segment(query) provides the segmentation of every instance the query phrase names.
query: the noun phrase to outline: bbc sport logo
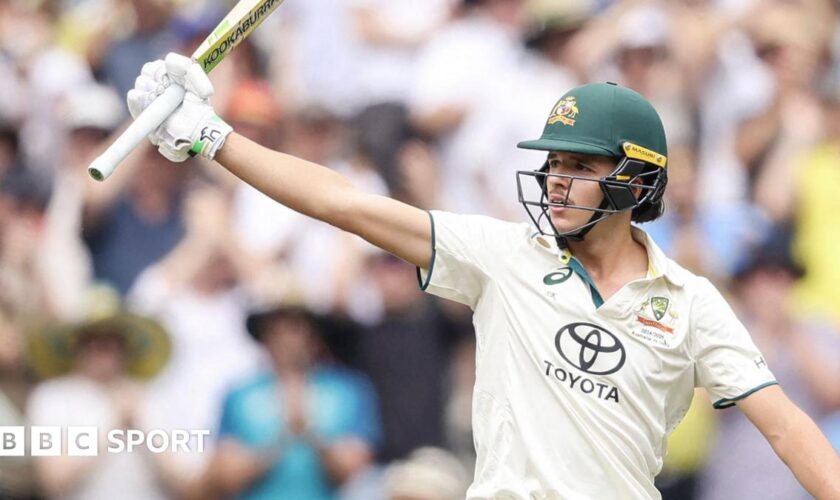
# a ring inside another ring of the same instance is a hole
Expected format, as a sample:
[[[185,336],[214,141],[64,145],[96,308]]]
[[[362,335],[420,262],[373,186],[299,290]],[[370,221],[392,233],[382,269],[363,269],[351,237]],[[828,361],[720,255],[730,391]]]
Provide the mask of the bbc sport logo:
[[[100,432],[97,427],[85,426],[60,427],[56,426],[32,426],[28,428],[24,426],[0,426],[0,457],[21,457],[26,455],[28,448],[30,456],[97,456],[101,453],[131,453],[142,447],[155,454],[167,452],[182,453],[203,453],[205,449],[205,440],[210,434],[209,429],[189,430],[182,429],[166,430],[157,429],[146,431],[134,429],[111,429],[104,435],[105,447],[100,446]]]

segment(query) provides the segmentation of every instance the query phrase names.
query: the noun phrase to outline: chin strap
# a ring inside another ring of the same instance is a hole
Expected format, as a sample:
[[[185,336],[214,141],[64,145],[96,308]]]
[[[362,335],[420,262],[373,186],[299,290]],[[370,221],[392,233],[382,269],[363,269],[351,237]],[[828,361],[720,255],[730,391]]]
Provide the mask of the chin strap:
[[[594,228],[597,223],[606,218],[609,214],[605,212],[594,212],[589,221],[576,231],[572,233],[568,233],[561,235],[556,235],[556,240],[559,247],[565,248],[565,240],[570,239],[576,241],[583,241],[586,235]],[[598,208],[602,210],[607,209],[609,205],[605,196]],[[557,234],[557,231],[551,222],[551,224]]]

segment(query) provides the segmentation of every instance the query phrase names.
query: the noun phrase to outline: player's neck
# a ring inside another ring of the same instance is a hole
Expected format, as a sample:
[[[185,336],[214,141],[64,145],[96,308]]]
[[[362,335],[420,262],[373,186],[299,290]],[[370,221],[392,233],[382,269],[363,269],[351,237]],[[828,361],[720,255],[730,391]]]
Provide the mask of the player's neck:
[[[596,283],[603,280],[610,282],[619,281],[625,283],[634,279],[642,278],[646,275],[648,266],[647,252],[643,245],[633,239],[629,222],[616,217],[611,217],[598,223],[586,236],[583,241],[568,240],[568,246],[572,253],[581,263]]]

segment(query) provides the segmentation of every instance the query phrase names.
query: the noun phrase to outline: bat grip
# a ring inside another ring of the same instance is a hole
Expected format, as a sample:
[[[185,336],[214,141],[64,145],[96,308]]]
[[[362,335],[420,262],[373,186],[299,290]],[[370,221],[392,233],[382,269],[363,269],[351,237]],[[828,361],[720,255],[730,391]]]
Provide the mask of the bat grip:
[[[164,122],[181,103],[185,94],[185,89],[181,86],[173,83],[145,109],[117,139],[99,156],[88,166],[88,172],[92,178],[98,181],[103,181],[111,175],[119,164],[151,133]]]

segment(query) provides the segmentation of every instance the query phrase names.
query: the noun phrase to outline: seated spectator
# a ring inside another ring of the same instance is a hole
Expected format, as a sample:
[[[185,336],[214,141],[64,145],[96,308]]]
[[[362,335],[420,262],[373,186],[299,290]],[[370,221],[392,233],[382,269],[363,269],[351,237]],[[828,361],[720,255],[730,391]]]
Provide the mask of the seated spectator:
[[[321,320],[300,306],[281,305],[250,315],[247,322],[248,330],[267,350],[272,362],[272,370],[250,379],[227,394],[219,432],[220,441],[206,473],[204,486],[209,491],[244,498],[287,498],[315,500],[335,498],[340,487],[369,467],[380,432],[374,392],[370,383],[360,375],[325,362],[319,357],[320,343],[317,337]]]
[[[88,457],[62,455],[35,457],[35,465],[44,494],[51,498],[101,498],[146,499],[166,498],[152,461],[153,455],[145,453],[146,447],[137,448],[133,453],[105,453],[107,432],[114,429],[142,429],[140,409],[144,398],[144,387],[139,379],[155,375],[168,359],[169,340],[165,330],[152,320],[118,311],[115,291],[100,289],[90,297],[98,309],[92,309],[91,319],[73,328],[44,329],[31,336],[30,352],[32,368],[41,376],[56,377],[45,381],[35,388],[30,397],[27,414],[30,424],[36,426],[60,426],[64,433],[69,426],[95,426],[99,432],[98,442],[100,446],[98,456]]]

